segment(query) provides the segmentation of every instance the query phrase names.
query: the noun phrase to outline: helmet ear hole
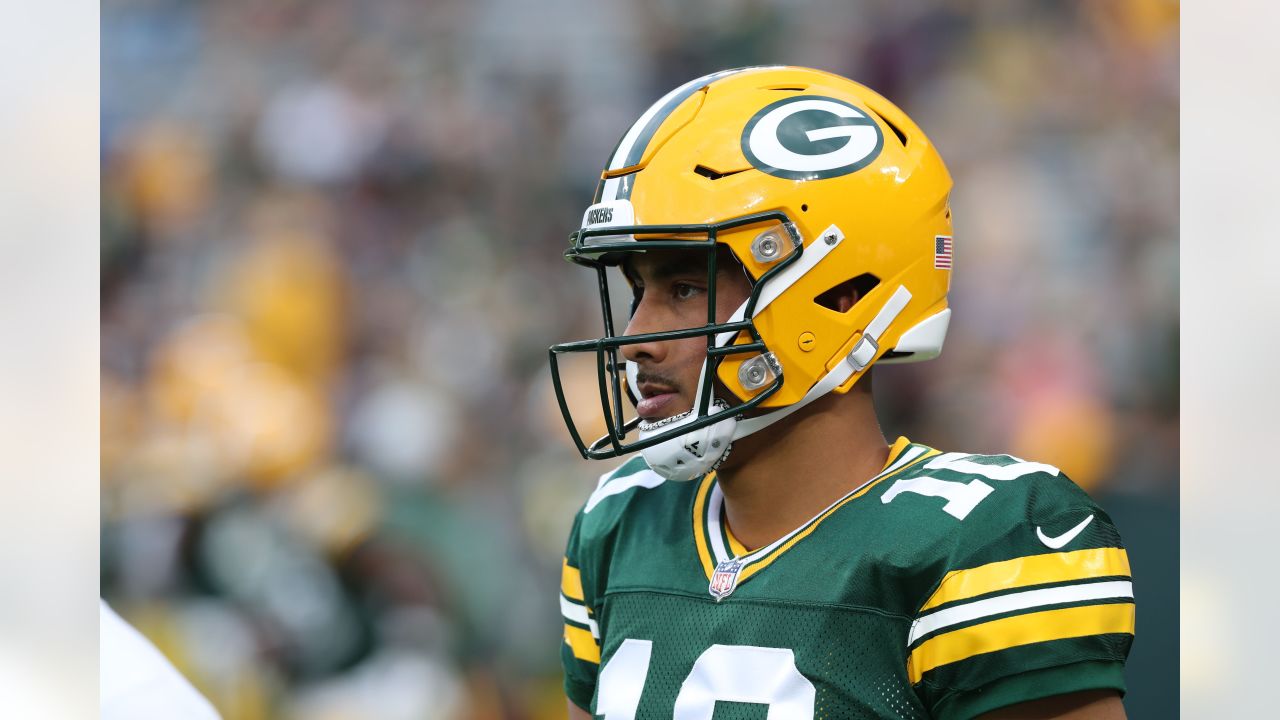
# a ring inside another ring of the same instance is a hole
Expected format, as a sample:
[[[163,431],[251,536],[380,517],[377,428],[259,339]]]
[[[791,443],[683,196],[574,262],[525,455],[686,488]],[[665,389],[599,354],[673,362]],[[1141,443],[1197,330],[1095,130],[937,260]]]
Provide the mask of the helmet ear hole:
[[[871,273],[864,273],[856,277],[844,281],[825,291],[814,298],[815,303],[833,312],[847,313],[856,305],[858,301],[872,291],[879,284],[880,279]]]

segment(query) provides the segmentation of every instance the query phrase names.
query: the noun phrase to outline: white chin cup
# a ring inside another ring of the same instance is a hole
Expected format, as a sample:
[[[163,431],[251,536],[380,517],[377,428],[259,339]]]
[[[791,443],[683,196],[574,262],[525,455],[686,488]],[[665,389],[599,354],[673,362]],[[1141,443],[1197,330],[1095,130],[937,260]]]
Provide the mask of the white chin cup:
[[[726,415],[724,419],[703,428],[697,429],[642,450],[641,454],[651,469],[666,479],[674,481],[689,481],[702,476],[716,468],[728,453],[738,421],[734,415]],[[691,410],[684,413],[652,423],[641,422],[639,427],[641,440],[692,422],[699,417]],[[727,410],[730,406],[718,399],[712,402],[710,414]]]

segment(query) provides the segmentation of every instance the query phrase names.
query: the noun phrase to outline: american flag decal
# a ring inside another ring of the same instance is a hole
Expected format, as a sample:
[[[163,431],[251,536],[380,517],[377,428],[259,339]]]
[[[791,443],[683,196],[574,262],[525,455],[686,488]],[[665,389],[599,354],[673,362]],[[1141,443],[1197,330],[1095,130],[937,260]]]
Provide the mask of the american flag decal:
[[[934,267],[937,269],[951,269],[953,261],[953,237],[940,235],[935,237]]]

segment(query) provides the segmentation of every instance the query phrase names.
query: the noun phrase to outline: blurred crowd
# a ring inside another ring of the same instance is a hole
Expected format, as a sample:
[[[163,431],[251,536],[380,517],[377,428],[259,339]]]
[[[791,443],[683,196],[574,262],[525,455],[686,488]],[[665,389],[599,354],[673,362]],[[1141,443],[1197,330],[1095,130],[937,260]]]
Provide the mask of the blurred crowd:
[[[827,68],[873,86],[906,110],[937,144],[955,179],[955,320],[941,359],[876,372],[884,429],[948,449],[1015,454],[1057,464],[1112,510],[1130,543],[1142,599],[1176,592],[1178,445],[1178,4],[1160,0],[1037,2],[722,0],[707,3],[568,0],[299,1],[107,0],[102,6],[101,465],[102,469],[102,595],[159,646],[229,719],[562,718],[557,582],[569,520],[605,468],[579,460],[550,392],[547,345],[600,334],[594,276],[561,260],[608,153],[635,116],[669,88],[717,68],[777,62]],[[1176,658],[1148,650],[1176,640],[1176,598],[1168,627],[1144,604],[1130,673],[1176,683]]]

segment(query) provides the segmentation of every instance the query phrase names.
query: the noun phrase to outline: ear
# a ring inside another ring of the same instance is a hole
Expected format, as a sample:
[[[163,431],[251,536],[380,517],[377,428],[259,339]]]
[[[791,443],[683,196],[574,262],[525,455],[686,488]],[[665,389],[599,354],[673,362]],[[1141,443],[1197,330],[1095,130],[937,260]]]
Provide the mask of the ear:
[[[817,303],[829,309],[842,313],[848,312],[862,296],[860,278],[854,278],[829,289],[814,299]]]
[[[855,288],[851,287],[848,293],[840,295],[837,299],[836,305],[839,312],[844,313],[849,311],[856,303],[860,296]]]

